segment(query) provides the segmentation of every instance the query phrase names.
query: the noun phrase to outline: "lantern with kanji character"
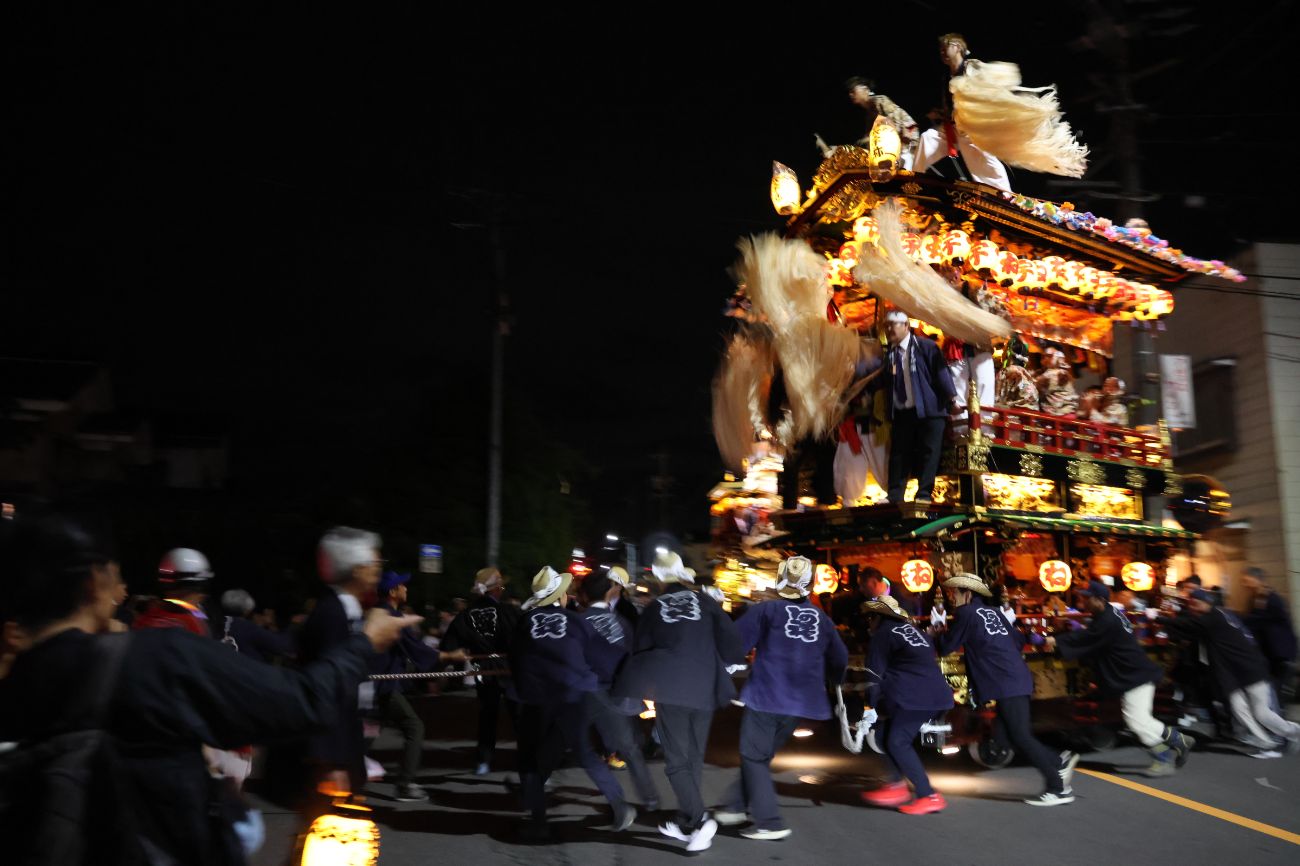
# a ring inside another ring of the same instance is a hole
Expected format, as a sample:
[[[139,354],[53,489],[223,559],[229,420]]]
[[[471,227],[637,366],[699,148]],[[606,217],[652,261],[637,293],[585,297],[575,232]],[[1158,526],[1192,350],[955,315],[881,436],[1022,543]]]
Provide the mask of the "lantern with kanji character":
[[[924,241],[923,237],[916,233],[910,232],[906,232],[902,234],[901,242],[903,251],[910,258],[915,261],[920,261],[922,258],[922,249]]]
[[[901,138],[898,128],[883,115],[878,115],[874,122],[869,137],[869,174],[872,181],[881,182],[890,180],[896,172],[901,152]]]
[[[915,559],[903,563],[900,573],[900,577],[905,588],[911,592],[916,593],[925,592],[933,586],[933,568],[927,560]]]
[[[972,247],[969,237],[965,231],[959,229],[955,229],[943,233],[943,261],[952,264],[961,264],[969,257]]]
[[[816,566],[814,574],[813,590],[814,594],[834,593],[839,585],[839,574],[833,566],[825,563],[821,563]]]
[[[1049,560],[1043,562],[1039,568],[1039,580],[1044,589],[1050,592],[1063,592],[1070,588],[1072,577],[1070,568],[1068,564],[1059,560]]]
[[[1001,251],[993,241],[987,240],[980,240],[972,245],[967,262],[971,268],[981,272],[987,272],[990,276]]]
[[[870,244],[875,245],[879,239],[879,227],[878,222],[874,216],[863,216],[855,221],[853,229],[854,233],[854,240],[860,243]]]
[[[940,264],[945,260],[944,245],[944,236],[940,233],[935,233],[924,236],[922,248],[921,261],[930,264]]]
[[[1147,562],[1129,562],[1121,568],[1121,579],[1126,587],[1136,592],[1143,592],[1152,589],[1155,583],[1155,575],[1153,567]]]

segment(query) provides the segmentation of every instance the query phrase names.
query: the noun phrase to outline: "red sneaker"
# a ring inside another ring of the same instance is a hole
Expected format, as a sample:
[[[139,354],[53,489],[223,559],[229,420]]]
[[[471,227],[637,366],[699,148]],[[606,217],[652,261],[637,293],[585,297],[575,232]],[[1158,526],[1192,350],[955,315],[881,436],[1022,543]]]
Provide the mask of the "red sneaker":
[[[899,781],[888,783],[874,790],[861,792],[860,796],[864,804],[879,807],[896,807],[908,802],[911,798],[910,790],[905,782]]]
[[[898,811],[912,815],[920,815],[940,812],[948,806],[942,794],[935,793],[926,797],[918,798],[912,802],[899,806]]]

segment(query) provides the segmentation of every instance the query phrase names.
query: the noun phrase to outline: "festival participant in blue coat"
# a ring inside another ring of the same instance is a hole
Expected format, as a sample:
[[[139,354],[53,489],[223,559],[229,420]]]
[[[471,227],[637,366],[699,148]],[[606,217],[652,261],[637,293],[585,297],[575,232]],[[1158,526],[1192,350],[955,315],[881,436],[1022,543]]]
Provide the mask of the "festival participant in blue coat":
[[[662,586],[661,594],[646,606],[637,622],[632,656],[625,663],[611,691],[614,698],[637,698],[656,702],[656,730],[664,750],[666,775],[679,804],[675,819],[660,825],[659,831],[666,836],[687,842],[686,851],[695,852],[709,848],[718,824],[706,815],[700,788],[704,755],[713,714],[717,708],[727,705],[737,695],[727,667],[744,663],[745,653],[736,625],[716,601],[695,589],[694,572],[685,567],[679,555],[668,551],[657,554],[651,571]]]
[[[613,810],[615,830],[625,830],[635,821],[636,809],[626,802],[621,787],[606,764],[595,754],[590,741],[585,697],[599,688],[600,679],[611,675],[622,656],[579,613],[564,608],[572,577],[544,566],[532,580],[533,595],[523,603],[523,614],[511,645],[512,688],[520,705],[519,734],[519,764],[524,804],[531,814],[523,836],[532,842],[549,839],[544,786],[551,772],[558,766],[566,751],[572,751]]]
[[[884,743],[884,762],[890,777],[882,787],[862,793],[862,798],[869,806],[897,807],[900,812],[917,815],[941,812],[947,804],[943,796],[934,791],[913,744],[923,724],[931,718],[952,708],[954,704],[952,690],[941,673],[933,647],[891,595],[864,603],[864,610],[870,614],[871,644],[868,666],[867,719],[876,714],[884,718],[877,740]],[[915,800],[908,792],[908,781],[915,791]]]
[[[716,811],[714,817],[722,825],[754,823],[740,834],[750,839],[771,840],[786,838],[792,832],[781,815],[770,771],[771,760],[792,734],[800,719],[826,720],[832,716],[825,682],[842,683],[848,660],[847,649],[828,616],[808,601],[814,569],[808,558],[797,555],[781,562],[776,590],[780,598],[752,605],[736,623],[744,649],[756,651],[749,678],[741,694],[745,707],[739,731],[740,776],[727,792],[724,809]]]
[[[617,756],[628,768],[641,801],[651,812],[658,809],[659,797],[642,752],[636,745],[633,724],[643,705],[640,701],[632,698],[614,699],[608,694],[614,677],[612,672],[600,678],[599,688],[586,695],[588,716],[607,752]],[[585,605],[581,614],[593,627],[619,654],[621,664],[630,652],[633,626],[615,611],[624,586],[610,570],[589,575],[582,583],[580,595]]]
[[[1120,695],[1123,721],[1153,757],[1153,762],[1145,771],[1146,775],[1155,777],[1171,775],[1185,762],[1191,746],[1179,732],[1156,719],[1152,713],[1156,686],[1164,676],[1163,670],[1148,657],[1135,636],[1132,625],[1124,612],[1110,604],[1110,589],[1100,580],[1092,579],[1087,589],[1077,593],[1091,616],[1087,629],[1048,637],[1045,645],[1048,650],[1056,649],[1064,659],[1079,659],[1090,664],[1103,693]]]
[[[993,592],[974,574],[960,573],[943,582],[949,601],[950,614],[947,631],[935,637],[939,655],[944,656],[964,648],[964,661],[976,703],[996,702],[997,736],[1000,742],[1007,741],[1036,767],[1046,782],[1045,793],[1024,802],[1038,806],[1052,806],[1070,803],[1075,799],[1069,781],[1080,756],[1072,752],[1055,753],[1033,736],[1030,715],[1030,697],[1033,691],[1033,678],[1023,656],[1024,637],[1020,631],[1009,624],[1000,610],[984,602]]]

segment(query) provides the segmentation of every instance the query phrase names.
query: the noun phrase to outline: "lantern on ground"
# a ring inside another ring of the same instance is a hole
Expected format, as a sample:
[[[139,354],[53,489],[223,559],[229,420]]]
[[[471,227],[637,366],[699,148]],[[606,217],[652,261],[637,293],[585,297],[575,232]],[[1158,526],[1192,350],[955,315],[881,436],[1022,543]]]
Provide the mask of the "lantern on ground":
[[[917,593],[928,591],[933,586],[933,568],[928,561],[920,559],[913,559],[903,563],[900,573],[900,577],[905,588],[910,592]]]
[[[882,115],[877,115],[870,132],[869,147],[869,174],[872,182],[884,182],[892,179],[897,169],[901,151],[901,139],[899,131],[893,123]]]
[[[779,215],[790,215],[798,212],[801,193],[798,178],[795,172],[787,166],[774,160],[771,187],[771,198],[773,206]]]
[[[820,563],[815,567],[813,586],[813,593],[818,595],[835,592],[839,585],[839,574],[833,566],[825,563]]]
[[[1042,563],[1039,568],[1039,580],[1044,589],[1050,592],[1063,592],[1070,588],[1072,579],[1071,571],[1068,564],[1059,560],[1049,560]]]
[[[366,816],[371,812],[367,807],[336,803],[334,812],[321,815],[313,821],[303,841],[301,866],[374,866],[378,863],[380,836],[376,824]]]
[[[1155,583],[1155,575],[1153,567],[1147,562],[1130,562],[1121,567],[1121,580],[1127,588],[1136,592],[1143,592],[1152,589]]]

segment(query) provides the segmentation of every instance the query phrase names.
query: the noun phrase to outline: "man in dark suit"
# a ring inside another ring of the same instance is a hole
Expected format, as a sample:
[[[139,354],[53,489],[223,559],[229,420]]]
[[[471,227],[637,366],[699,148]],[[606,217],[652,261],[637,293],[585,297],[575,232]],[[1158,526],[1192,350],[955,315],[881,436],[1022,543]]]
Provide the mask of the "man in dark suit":
[[[886,314],[886,332],[889,343],[883,386],[888,389],[892,429],[890,435],[888,498],[891,503],[902,503],[909,478],[917,476],[918,484],[915,502],[930,503],[937,472],[948,415],[956,415],[961,411],[948,367],[936,342],[910,331],[907,314],[899,309]]]

